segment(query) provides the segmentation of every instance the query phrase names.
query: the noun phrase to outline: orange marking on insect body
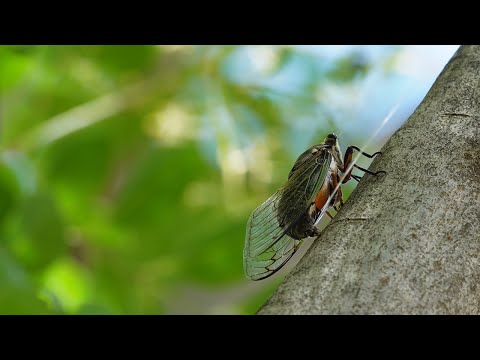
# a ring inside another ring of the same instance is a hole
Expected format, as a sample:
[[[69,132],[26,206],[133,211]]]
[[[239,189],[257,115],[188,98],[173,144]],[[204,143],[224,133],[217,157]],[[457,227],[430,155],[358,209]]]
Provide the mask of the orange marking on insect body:
[[[320,189],[315,198],[315,205],[317,209],[322,209],[327,202],[328,199],[330,194],[330,188],[328,178],[323,182],[323,183]]]

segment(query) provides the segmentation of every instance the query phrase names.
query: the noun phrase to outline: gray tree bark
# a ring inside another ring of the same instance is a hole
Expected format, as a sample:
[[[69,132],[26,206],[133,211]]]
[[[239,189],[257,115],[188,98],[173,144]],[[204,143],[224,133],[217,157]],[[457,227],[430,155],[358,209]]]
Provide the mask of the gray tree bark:
[[[365,175],[344,206],[316,240],[303,258],[257,314],[480,314],[480,308],[480,79],[480,46],[462,46],[454,55],[421,103],[406,123],[391,137],[382,149],[383,155],[377,157],[370,166],[371,171],[385,170],[388,175],[375,177]]]

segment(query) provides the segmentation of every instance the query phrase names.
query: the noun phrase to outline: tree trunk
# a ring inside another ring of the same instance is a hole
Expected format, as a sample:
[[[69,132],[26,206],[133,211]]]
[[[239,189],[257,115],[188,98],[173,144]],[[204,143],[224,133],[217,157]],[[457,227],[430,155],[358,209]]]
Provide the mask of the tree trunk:
[[[376,157],[369,168],[373,171],[385,170],[388,175],[375,177],[366,174],[344,206],[316,240],[307,253],[257,314],[480,314],[480,46],[461,46],[411,117],[389,140],[382,149],[383,155]]]

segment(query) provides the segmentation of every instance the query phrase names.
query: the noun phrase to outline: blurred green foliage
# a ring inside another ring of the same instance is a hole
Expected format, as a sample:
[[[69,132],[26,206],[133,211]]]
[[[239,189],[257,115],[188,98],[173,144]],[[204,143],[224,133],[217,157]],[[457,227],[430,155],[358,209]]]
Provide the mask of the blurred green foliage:
[[[322,102],[323,86],[328,83],[349,84],[365,76],[372,64],[354,52],[336,61],[326,61],[295,47],[187,46],[0,46],[0,313],[37,313],[110,314],[193,312],[250,314],[266,300],[280,280],[254,284],[243,279],[242,258],[245,225],[250,212],[283,183],[296,156],[307,146],[321,141],[328,133],[339,130],[334,118]]]

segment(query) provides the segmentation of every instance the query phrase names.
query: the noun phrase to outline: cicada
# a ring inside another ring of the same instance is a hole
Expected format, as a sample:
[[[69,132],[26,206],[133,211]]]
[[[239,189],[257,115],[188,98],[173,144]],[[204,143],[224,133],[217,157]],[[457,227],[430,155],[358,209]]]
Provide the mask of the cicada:
[[[328,210],[332,206],[337,212],[343,204],[341,186],[352,178],[359,182],[361,177],[352,173],[353,167],[372,175],[377,175],[385,171],[372,172],[352,163],[354,149],[358,151],[363,155],[372,158],[382,152],[377,152],[372,155],[367,154],[355,146],[349,146],[342,159],[339,143],[335,134],[329,134],[322,143],[311,147],[299,156],[289,174],[288,179],[284,186],[253,211],[247,222],[243,261],[245,274],[250,280],[260,280],[271,276],[284,266],[297,250],[302,243],[303,239],[319,235],[316,225],[325,213],[332,218]]]

